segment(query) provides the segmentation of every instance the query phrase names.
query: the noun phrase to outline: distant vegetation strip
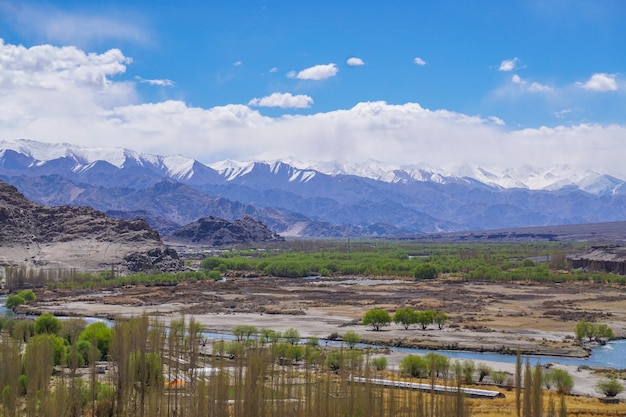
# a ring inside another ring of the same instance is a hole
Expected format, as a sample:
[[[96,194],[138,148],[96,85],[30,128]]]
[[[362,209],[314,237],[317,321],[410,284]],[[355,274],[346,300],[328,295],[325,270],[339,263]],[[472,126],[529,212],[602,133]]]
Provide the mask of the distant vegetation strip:
[[[432,279],[443,276],[467,280],[494,281],[529,281],[546,282],[587,281],[626,284],[626,277],[599,271],[573,270],[567,256],[585,251],[589,245],[582,243],[541,242],[517,244],[441,244],[405,242],[354,241],[344,240],[314,240],[310,241],[292,241],[254,249],[217,251],[200,262],[199,268],[193,268],[189,264],[189,271],[176,273],[142,273],[125,276],[117,275],[114,267],[95,274],[75,271],[26,269],[26,267],[6,268],[6,288],[12,291],[43,285],[59,288],[103,288],[139,284],[153,286],[221,279],[226,275],[249,277],[262,276],[289,277],[293,278],[315,276],[329,277],[338,276],[393,277],[420,279]]]
[[[116,275],[113,270],[106,270],[99,273],[89,273],[72,270],[45,270],[22,267],[16,268],[7,267],[5,271],[6,287],[10,292],[22,288],[45,286],[49,288],[71,289],[84,288],[109,288],[130,285],[163,286],[175,285],[181,282],[194,282],[210,280],[219,280],[223,277],[219,272],[203,270],[199,271],[189,271],[173,273],[139,273],[126,276]]]
[[[583,252],[589,247],[585,244],[559,243],[490,244],[421,244],[398,242],[383,242],[313,241],[309,242],[292,242],[290,247],[271,250],[248,250],[221,252],[202,261],[201,269],[224,273],[235,271],[243,275],[258,274],[283,277],[340,276],[406,277],[420,279],[434,279],[442,274],[468,280],[513,281],[526,280],[548,282],[574,280],[588,280],[626,284],[626,277],[601,272],[572,270],[568,255]]]

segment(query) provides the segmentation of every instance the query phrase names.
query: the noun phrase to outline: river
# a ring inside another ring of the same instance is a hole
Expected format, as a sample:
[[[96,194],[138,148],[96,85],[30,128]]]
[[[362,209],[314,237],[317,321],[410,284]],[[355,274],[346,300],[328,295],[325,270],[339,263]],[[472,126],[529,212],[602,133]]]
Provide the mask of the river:
[[[581,366],[608,367],[618,369],[626,369],[626,340],[617,340],[609,342],[605,345],[594,348],[589,358],[572,358],[530,355],[523,355],[524,361],[528,358],[532,364],[539,363],[545,364],[552,362],[556,362],[566,365]],[[517,358],[513,355],[509,355],[494,353],[486,353],[466,351],[448,351],[442,350],[436,352],[446,356],[452,359],[469,360],[480,360],[509,363],[514,363]],[[425,354],[433,351],[430,350],[409,348],[398,348],[395,347],[391,350],[402,352],[416,354]],[[13,313],[4,307],[7,296],[0,296],[0,317],[11,317]],[[234,339],[234,336],[225,334],[208,333],[203,335],[208,338],[217,339],[221,338],[228,339]],[[341,342],[323,341],[322,343],[339,346]],[[87,322],[102,321],[102,319],[92,318],[86,318]],[[365,347],[368,345],[360,344],[359,347]]]
[[[559,363],[563,365],[601,367],[608,367],[618,369],[622,369],[626,368],[626,340],[617,340],[592,349],[591,357],[585,358],[571,358],[556,356],[528,355],[522,355],[523,363],[528,358],[532,365],[536,364]],[[456,350],[440,350],[436,351],[425,349],[394,347],[390,347],[391,350],[410,354],[425,354],[433,352],[439,353],[452,359],[467,360],[479,360],[508,363],[515,363],[517,356],[495,353],[491,353]],[[209,333],[203,333],[204,337],[211,339],[235,340],[235,336],[231,334]],[[343,343],[339,341],[328,341],[324,340],[319,343],[328,346],[334,346],[339,347]],[[377,345],[371,345],[360,343],[354,346],[361,348],[369,347],[382,347]],[[306,343],[306,339],[302,339],[302,343]]]

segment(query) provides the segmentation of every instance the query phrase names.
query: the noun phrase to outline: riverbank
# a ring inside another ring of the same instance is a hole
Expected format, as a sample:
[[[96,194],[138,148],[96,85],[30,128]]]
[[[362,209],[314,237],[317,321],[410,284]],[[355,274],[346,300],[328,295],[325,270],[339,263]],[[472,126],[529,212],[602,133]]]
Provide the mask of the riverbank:
[[[551,356],[584,357],[588,355],[587,349],[575,340],[573,331],[577,321],[583,319],[605,323],[612,327],[618,337],[626,337],[626,292],[624,288],[592,283],[569,283],[559,284],[467,282],[448,279],[425,281],[352,277],[323,278],[312,280],[261,277],[257,278],[231,278],[224,282],[182,283],[174,286],[146,287],[141,285],[103,290],[61,290],[38,292],[38,301],[33,307],[24,307],[24,312],[50,311],[56,314],[92,316],[112,319],[119,315],[136,315],[145,313],[165,318],[172,314],[202,317],[204,327],[219,333],[228,333],[236,324],[249,324],[259,328],[267,327],[279,331],[292,327],[297,328],[303,335],[327,338],[334,333],[339,336],[348,330],[356,331],[361,338],[375,344],[421,348],[511,353],[520,350],[525,353]],[[392,323],[378,331],[357,324],[369,309],[380,308],[393,313],[396,309],[409,306],[416,310],[431,309],[443,311],[450,317],[442,331],[433,325],[424,331],[412,326],[409,330]]]
[[[349,330],[356,332],[363,341],[380,346],[399,346],[417,348],[514,354],[518,349],[526,354],[567,358],[583,358],[588,356],[587,350],[574,339],[573,330],[577,321],[584,318],[609,324],[619,338],[626,336],[626,293],[624,288],[592,283],[568,283],[560,284],[463,282],[456,280],[439,279],[425,282],[406,279],[383,279],[352,277],[323,278],[314,280],[266,278],[230,278],[224,282],[199,282],[157,287],[133,286],[103,290],[58,290],[37,292],[37,302],[32,306],[23,307],[22,312],[34,314],[49,312],[60,315],[108,318],[125,317],[147,314],[168,323],[173,319],[194,317],[207,332],[229,334],[234,326],[244,324],[281,332],[294,327],[304,337],[314,336],[324,340],[339,337]],[[433,325],[426,330],[411,327],[408,331],[396,324],[382,327],[380,331],[358,324],[365,313],[372,308],[381,308],[391,312],[406,305],[416,309],[434,309],[446,312],[450,318],[442,330]],[[586,383],[590,376],[582,372],[580,385]],[[596,395],[593,389],[585,389],[580,395]],[[575,366],[571,372],[579,372]]]

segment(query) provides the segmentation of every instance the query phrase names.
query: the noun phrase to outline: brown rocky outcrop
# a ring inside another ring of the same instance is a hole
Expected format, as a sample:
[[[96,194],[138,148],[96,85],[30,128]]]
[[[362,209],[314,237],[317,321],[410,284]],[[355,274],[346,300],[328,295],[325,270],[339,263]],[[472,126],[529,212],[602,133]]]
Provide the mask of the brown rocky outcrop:
[[[182,269],[182,264],[175,251],[166,247],[157,232],[140,219],[129,221],[112,218],[90,207],[63,206],[55,207],[39,205],[27,199],[14,187],[0,181],[0,265],[24,265],[42,268],[75,269],[87,271],[97,271],[113,266],[122,273],[144,271],[172,271]]]
[[[202,245],[216,247],[230,245],[284,241],[284,238],[273,232],[264,224],[249,216],[245,216],[232,222],[216,217],[211,216],[202,218],[179,229],[163,237],[166,242]]]

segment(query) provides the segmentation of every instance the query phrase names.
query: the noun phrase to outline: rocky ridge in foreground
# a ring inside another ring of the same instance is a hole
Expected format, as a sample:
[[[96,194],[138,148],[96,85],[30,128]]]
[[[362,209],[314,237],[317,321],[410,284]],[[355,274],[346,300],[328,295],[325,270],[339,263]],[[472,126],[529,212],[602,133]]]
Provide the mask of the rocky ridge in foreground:
[[[183,266],[176,252],[165,245],[157,232],[140,219],[129,221],[111,218],[105,214],[90,207],[63,206],[55,207],[41,205],[28,200],[13,186],[0,181],[0,266],[25,266],[48,269],[75,269],[81,271],[97,271],[114,268],[121,273],[133,272],[168,271],[182,270]]]

